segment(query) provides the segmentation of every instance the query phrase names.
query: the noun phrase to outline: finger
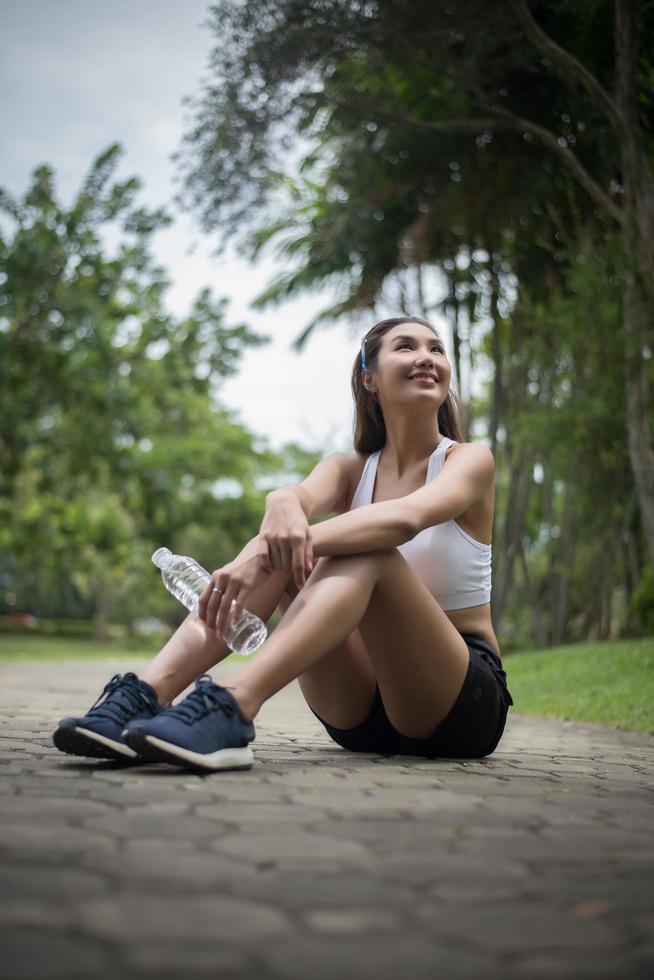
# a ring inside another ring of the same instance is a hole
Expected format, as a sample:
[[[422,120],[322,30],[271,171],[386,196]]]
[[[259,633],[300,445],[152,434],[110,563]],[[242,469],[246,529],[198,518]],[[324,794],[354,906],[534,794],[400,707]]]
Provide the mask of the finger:
[[[209,601],[205,621],[208,628],[212,630],[215,630],[216,621],[220,606],[221,595],[219,593],[215,593]]]
[[[232,613],[232,622],[237,625],[243,613],[243,607],[240,600],[240,593],[235,599],[235,604]]]
[[[280,570],[292,570],[292,559],[289,547],[284,543],[280,545],[279,551],[280,559]]]
[[[313,551],[311,538],[308,538],[306,542],[305,549],[306,560],[307,574],[310,574],[313,569]]]
[[[270,554],[270,547],[271,546],[267,545],[267,549],[265,553],[263,553],[261,559],[264,570],[269,573],[272,573],[273,569]]]
[[[269,547],[269,551],[272,569],[276,571],[280,570],[284,567],[282,554],[278,545],[274,543],[270,543]]]
[[[197,611],[200,618],[204,620],[206,615],[206,611],[211,594],[213,583],[211,580],[205,588],[200,597],[198,604],[198,609]]]
[[[223,636],[228,629],[231,623],[231,603],[238,593],[240,585],[231,581],[222,598],[221,604],[216,623],[216,634]]]
[[[299,542],[295,547],[293,555],[293,568],[295,583],[298,590],[300,590],[304,587],[305,581],[305,553],[304,542]]]
[[[210,596],[207,608],[207,613],[205,622],[210,629],[215,630],[216,626],[216,622],[222,602],[223,594],[227,589],[227,583],[221,584],[219,580],[212,580]],[[221,592],[212,590],[221,588]]]

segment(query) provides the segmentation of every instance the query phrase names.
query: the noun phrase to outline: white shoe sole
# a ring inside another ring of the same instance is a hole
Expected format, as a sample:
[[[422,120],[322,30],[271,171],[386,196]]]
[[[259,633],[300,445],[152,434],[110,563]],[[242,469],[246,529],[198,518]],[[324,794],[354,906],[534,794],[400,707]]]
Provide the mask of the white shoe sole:
[[[133,760],[138,756],[124,741],[118,742],[89,729],[71,724],[59,725],[53,734],[53,743],[59,750],[72,755],[98,759],[109,759],[122,761]]]
[[[106,746],[124,757],[132,759],[138,754],[123,742],[119,743],[96,732],[76,726],[75,731],[89,739],[102,745]]]
[[[254,754],[251,746],[226,748],[212,753],[202,754],[168,742],[150,734],[139,732],[128,733],[132,742],[137,748],[139,754],[154,761],[165,761],[174,764],[186,764],[196,768],[201,768],[214,771],[252,768],[254,761]]]

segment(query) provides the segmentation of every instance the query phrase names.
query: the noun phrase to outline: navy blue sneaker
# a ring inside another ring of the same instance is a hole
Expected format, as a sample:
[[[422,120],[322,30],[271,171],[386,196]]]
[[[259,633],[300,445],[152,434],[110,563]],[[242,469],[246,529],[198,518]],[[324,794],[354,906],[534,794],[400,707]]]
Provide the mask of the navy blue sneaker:
[[[136,758],[136,754],[122,739],[122,732],[127,722],[137,718],[150,719],[161,711],[155,690],[130,671],[123,676],[116,674],[105,686],[101,695],[84,717],[68,717],[61,720],[53,735],[54,745],[63,752],[87,757],[117,759],[121,761]]]
[[[254,723],[243,716],[238,704],[227,689],[213,682],[208,673],[196,677],[195,689],[176,705],[162,709],[158,715],[150,720],[133,720],[126,726],[123,736],[129,747],[149,761],[166,762],[194,769],[219,770],[252,768],[254,755],[248,743],[255,739]]]

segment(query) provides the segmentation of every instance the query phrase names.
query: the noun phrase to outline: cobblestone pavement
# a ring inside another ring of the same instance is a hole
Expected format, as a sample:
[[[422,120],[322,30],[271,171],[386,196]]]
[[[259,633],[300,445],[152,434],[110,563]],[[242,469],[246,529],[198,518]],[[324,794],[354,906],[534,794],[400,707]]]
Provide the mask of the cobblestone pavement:
[[[348,753],[332,742],[307,707],[296,681],[266,703],[256,720],[253,769],[202,776],[165,766],[95,762],[62,755],[50,742],[54,723],[65,714],[85,713],[111,674],[141,667],[139,662],[98,660],[89,662],[1,664],[0,673],[1,748],[0,815],[1,935],[0,976],[10,978],[170,978],[203,977],[308,980],[457,980],[461,978],[621,980],[651,976],[654,967],[652,810],[653,736],[510,714],[503,740],[491,758],[463,761]],[[226,665],[211,674],[223,683],[233,668]]]

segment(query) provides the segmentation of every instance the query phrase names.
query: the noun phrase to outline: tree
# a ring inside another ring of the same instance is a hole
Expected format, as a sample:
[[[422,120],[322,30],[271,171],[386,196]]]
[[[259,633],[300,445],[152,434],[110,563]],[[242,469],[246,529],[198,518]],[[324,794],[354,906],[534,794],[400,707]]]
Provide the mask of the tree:
[[[337,0],[264,0],[255,8],[222,0],[210,8],[217,41],[214,74],[178,156],[187,171],[182,200],[199,212],[206,231],[217,231],[222,241],[241,231],[241,247],[255,257],[263,246],[281,241],[278,254],[297,262],[259,297],[261,305],[328,282],[344,285],[342,298],[308,325],[296,342],[299,348],[318,324],[357,311],[372,312],[386,285],[415,270],[421,307],[430,305],[421,288],[421,269],[435,267],[447,287],[443,305],[452,315],[455,363],[465,343],[472,352],[474,318],[483,304],[489,305],[495,388],[489,413],[492,446],[502,428],[516,429],[516,392],[526,389],[536,365],[506,340],[512,332],[531,342],[537,329],[523,314],[567,295],[577,256],[590,247],[606,254],[599,261],[618,285],[626,436],[639,516],[650,562],[654,562],[654,504],[650,405],[652,278],[652,46],[654,5],[621,0],[586,5],[550,0],[496,4],[384,0],[342,3]],[[286,160],[297,134],[303,138],[299,178],[289,175]]]
[[[50,615],[92,614],[98,639],[104,636],[108,614],[132,616],[165,608],[149,558],[156,545],[182,546],[190,534],[198,548],[197,557],[213,567],[230,559],[257,530],[263,503],[260,476],[278,475],[282,463],[277,453],[255,451],[254,437],[233,420],[217,399],[222,378],[235,374],[243,349],[268,342],[242,325],[225,325],[225,300],[214,301],[206,288],[195,300],[189,315],[177,320],[164,309],[163,298],[168,282],[149,254],[151,235],[171,221],[163,210],[148,211],[134,204],[140,181],[111,182],[122,149],[114,144],[96,159],[70,209],[56,201],[52,169],[43,165],[34,171],[32,184],[20,203],[1,190],[0,207],[12,229],[0,241],[0,549],[4,585],[21,606]],[[243,491],[239,498],[217,497],[212,488],[220,476],[237,480]],[[118,224],[121,239],[114,256],[107,255],[102,236],[107,227]]]

